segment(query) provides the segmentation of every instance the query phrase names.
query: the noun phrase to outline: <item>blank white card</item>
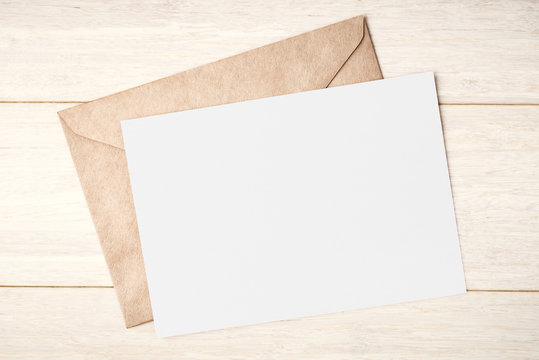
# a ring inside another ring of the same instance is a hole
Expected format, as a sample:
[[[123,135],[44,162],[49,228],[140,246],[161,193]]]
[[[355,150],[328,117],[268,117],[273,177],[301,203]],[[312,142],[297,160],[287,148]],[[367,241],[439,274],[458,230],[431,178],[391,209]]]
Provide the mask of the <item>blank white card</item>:
[[[124,121],[122,127],[157,335],[168,336],[327,313],[455,294],[466,292],[434,79],[432,72],[408,76]]]

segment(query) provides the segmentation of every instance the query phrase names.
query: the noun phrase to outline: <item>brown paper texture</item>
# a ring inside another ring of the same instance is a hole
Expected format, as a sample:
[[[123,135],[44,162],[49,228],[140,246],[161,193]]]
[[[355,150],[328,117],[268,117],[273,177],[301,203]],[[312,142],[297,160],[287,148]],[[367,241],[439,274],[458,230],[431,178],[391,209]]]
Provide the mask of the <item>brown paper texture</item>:
[[[120,304],[127,328],[152,320],[152,314],[136,219],[120,125],[121,120],[223,104],[378,79],[382,76],[363,15],[186,71],[131,89],[61,111],[59,115],[72,156],[92,217]]]

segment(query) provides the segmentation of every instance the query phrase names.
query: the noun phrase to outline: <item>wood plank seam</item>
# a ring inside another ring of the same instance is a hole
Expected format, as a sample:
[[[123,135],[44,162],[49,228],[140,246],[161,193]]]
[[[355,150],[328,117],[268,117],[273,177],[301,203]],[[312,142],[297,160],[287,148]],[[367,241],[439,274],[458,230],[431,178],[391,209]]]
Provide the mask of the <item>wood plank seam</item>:
[[[17,288],[40,289],[111,289],[115,287],[110,286],[102,285],[104,286],[94,285],[32,285],[11,285],[0,285],[0,288]],[[483,292],[506,293],[539,293],[539,290],[532,290],[524,289],[520,290],[504,289],[467,289],[467,292]]]
[[[539,102],[537,103],[489,103],[467,102],[439,102],[440,106],[499,106],[539,106]],[[74,101],[58,100],[36,101],[31,100],[11,101],[0,100],[0,104],[69,104],[73,106],[92,101],[93,100],[84,101],[78,100]]]

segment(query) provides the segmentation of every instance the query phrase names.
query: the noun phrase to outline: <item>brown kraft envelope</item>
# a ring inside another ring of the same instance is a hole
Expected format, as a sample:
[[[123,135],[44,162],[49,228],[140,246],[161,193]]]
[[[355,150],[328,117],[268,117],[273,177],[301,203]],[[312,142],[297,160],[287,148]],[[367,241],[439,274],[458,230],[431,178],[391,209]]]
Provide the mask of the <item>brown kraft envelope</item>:
[[[381,79],[382,75],[364,17],[359,16],[186,71],[137,87],[64,110],[58,113],[101,245],[122,310],[126,326],[131,327],[152,320],[152,312],[127,166],[120,124],[122,120],[198,108],[366,81]]]

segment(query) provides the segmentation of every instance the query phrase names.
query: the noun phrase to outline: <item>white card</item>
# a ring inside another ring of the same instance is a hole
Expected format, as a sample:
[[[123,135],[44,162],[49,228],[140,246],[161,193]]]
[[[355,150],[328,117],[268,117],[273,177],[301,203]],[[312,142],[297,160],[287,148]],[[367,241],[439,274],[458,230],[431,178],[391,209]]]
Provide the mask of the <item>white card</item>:
[[[432,72],[414,75],[124,121],[122,127],[157,335],[169,336],[362,308],[466,292],[434,79]]]

